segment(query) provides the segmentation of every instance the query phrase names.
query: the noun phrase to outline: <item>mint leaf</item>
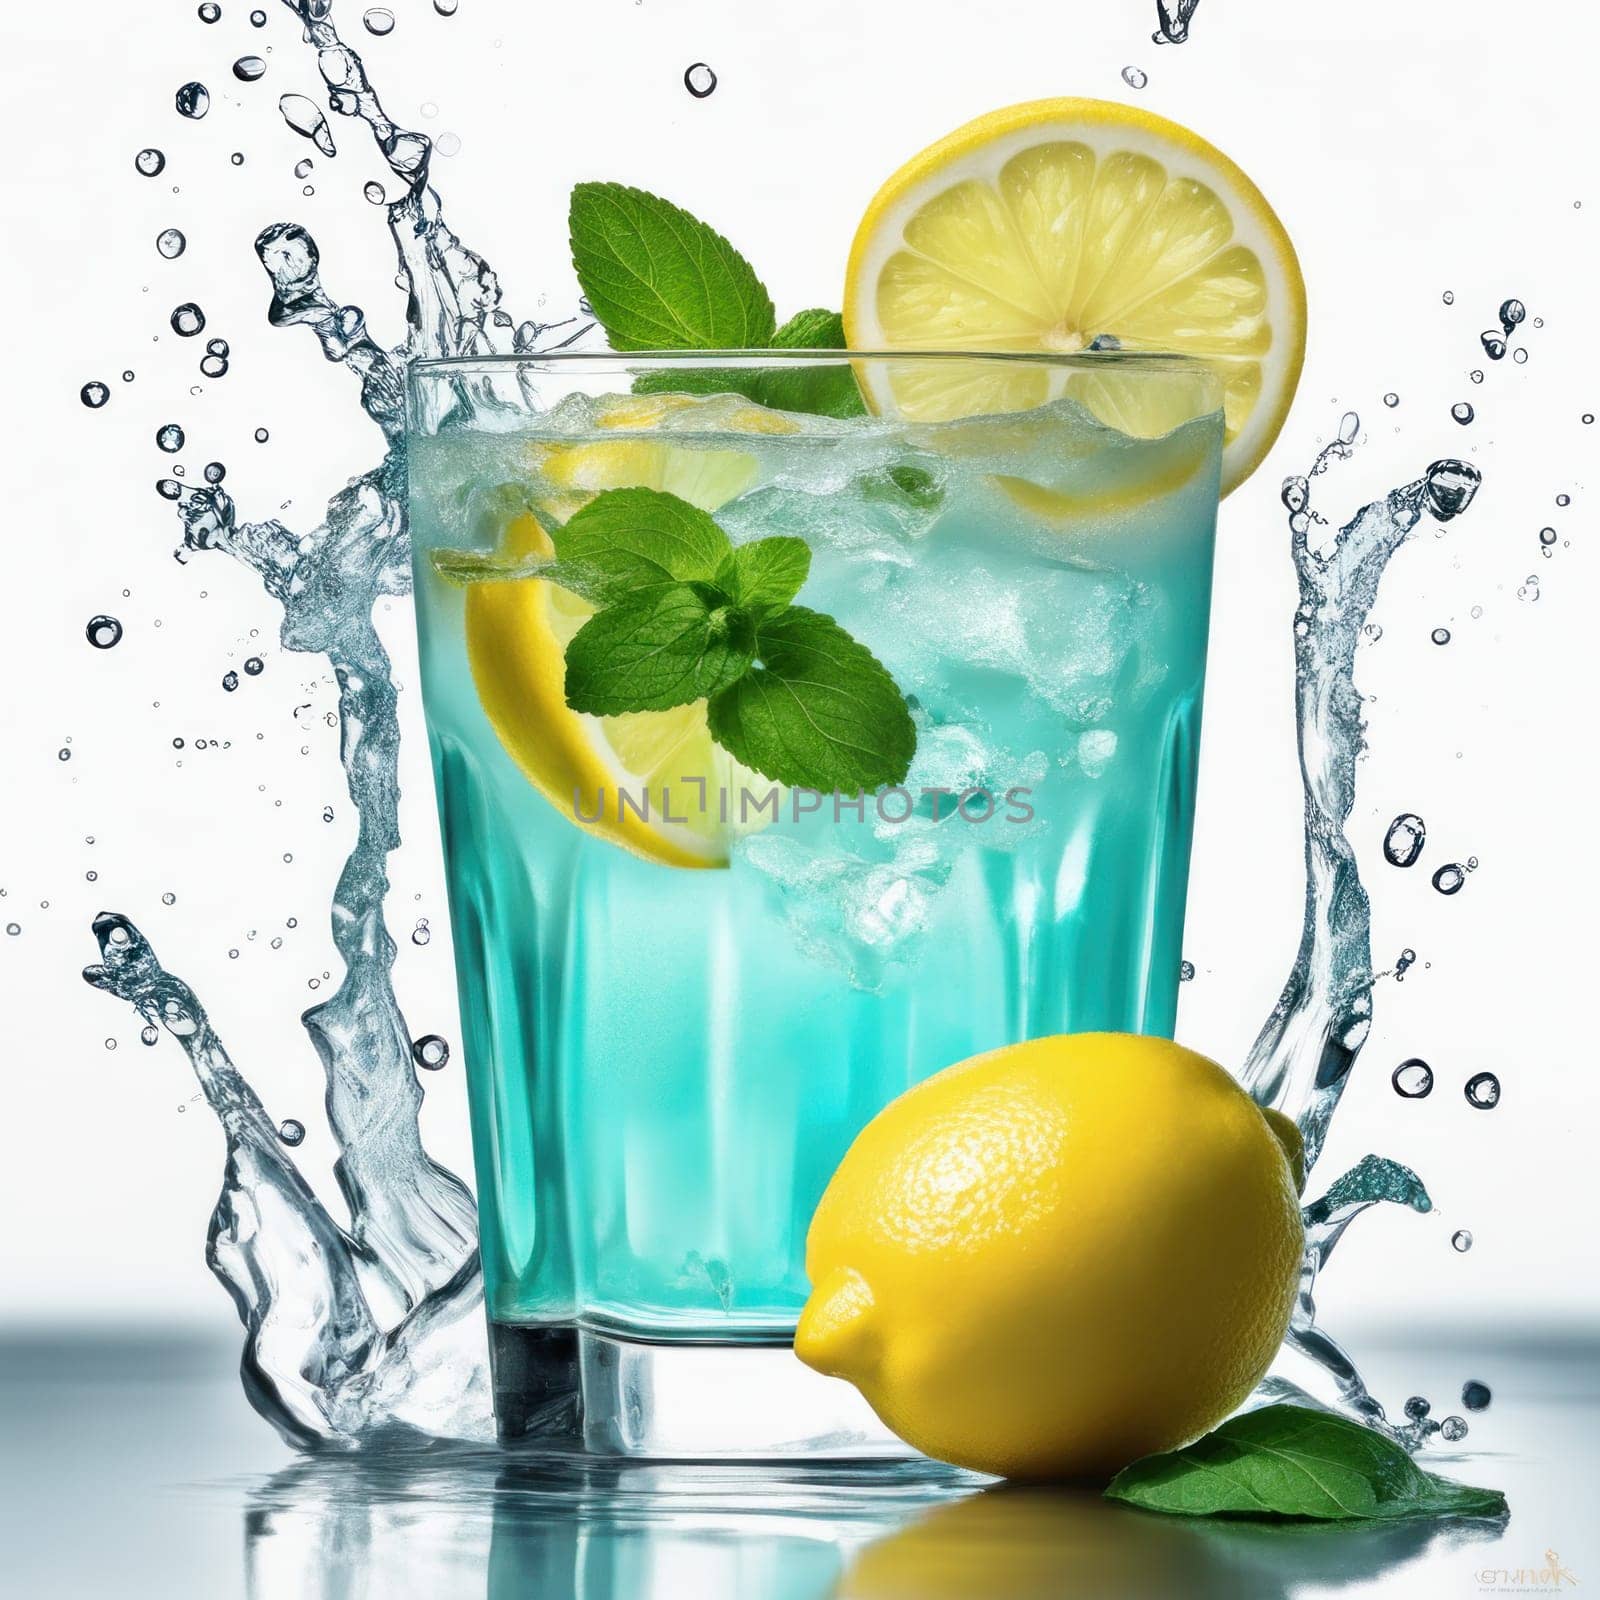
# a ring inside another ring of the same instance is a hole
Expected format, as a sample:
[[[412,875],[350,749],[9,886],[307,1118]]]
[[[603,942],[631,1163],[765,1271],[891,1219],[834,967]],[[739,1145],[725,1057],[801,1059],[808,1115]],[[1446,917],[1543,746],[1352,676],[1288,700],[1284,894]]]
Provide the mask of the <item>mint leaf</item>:
[[[637,487],[604,491],[550,533],[558,561],[592,575],[589,597],[603,601],[633,594],[653,586],[713,580],[732,550],[728,537],[709,514],[670,493]]]
[[[802,539],[789,536],[776,536],[755,541],[735,548],[719,570],[716,583],[741,605],[759,612],[774,612],[788,606],[803,585],[809,572],[811,551]]]
[[[781,349],[833,349],[842,350],[847,347],[841,314],[819,308],[811,308],[797,313],[776,330],[771,340],[771,347]]]
[[[1371,1428],[1331,1413],[1278,1403],[1234,1418],[1203,1438],[1179,1450],[1145,1458],[1120,1471],[1105,1491],[1106,1496],[1148,1509],[1183,1515],[1219,1515],[1327,1520],[1364,1520],[1446,1515],[1496,1517],[1507,1514],[1506,1500],[1498,1491],[1476,1488],[1421,1470],[1401,1446]]]
[[[747,619],[713,592],[697,585],[675,584],[616,601],[585,622],[566,647],[566,702],[575,710],[600,715],[671,709],[714,694],[739,680],[752,664],[753,632]]]
[[[571,191],[569,230],[574,268],[585,296],[615,350],[766,347],[777,324],[770,296],[750,265],[723,236],[684,210],[653,194],[614,183],[580,183]]]
[[[851,793],[903,780],[916,746],[916,733],[906,704],[891,675],[870,652],[829,617],[803,607],[791,607],[757,624],[755,659],[748,673],[709,701],[708,716],[712,737],[744,764],[778,783]]]

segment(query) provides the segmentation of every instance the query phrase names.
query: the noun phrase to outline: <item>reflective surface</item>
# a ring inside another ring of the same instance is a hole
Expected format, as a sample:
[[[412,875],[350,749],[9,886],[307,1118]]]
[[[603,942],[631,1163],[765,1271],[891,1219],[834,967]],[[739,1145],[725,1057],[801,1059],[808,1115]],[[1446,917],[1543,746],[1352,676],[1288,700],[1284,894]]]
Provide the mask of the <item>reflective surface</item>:
[[[1419,1338],[1370,1362],[1385,1379],[1479,1369],[1495,1395],[1462,1449],[1423,1457],[1432,1469],[1505,1489],[1513,1512],[1504,1527],[1430,1522],[1350,1529],[1184,1521],[1115,1508],[1089,1489],[1001,1487],[933,1465],[839,1464],[827,1468],[610,1464],[556,1456],[453,1449],[418,1455],[291,1457],[243,1404],[227,1348],[158,1339],[115,1347],[54,1335],[0,1338],[0,1468],[8,1591],[19,1595],[322,1600],[353,1596],[439,1600],[648,1600],[680,1596],[804,1600],[994,1600],[998,1597],[1315,1597],[1334,1593],[1418,1597],[1534,1591],[1551,1552],[1580,1585],[1600,1574],[1600,1542],[1593,1530],[1600,1392],[1594,1338],[1452,1349]],[[1431,1387],[1437,1414],[1455,1407],[1442,1378]]]

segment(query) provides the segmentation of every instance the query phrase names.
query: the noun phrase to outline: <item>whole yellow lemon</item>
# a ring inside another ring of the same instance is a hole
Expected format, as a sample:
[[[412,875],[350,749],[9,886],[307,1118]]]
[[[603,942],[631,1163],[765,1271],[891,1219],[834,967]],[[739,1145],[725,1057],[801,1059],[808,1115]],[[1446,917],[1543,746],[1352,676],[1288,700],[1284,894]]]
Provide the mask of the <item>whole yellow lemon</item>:
[[[979,1056],[940,1072],[893,1101],[858,1135],[822,1196],[807,1236],[807,1269],[814,1289],[796,1330],[795,1351],[811,1367],[852,1381],[893,1432],[927,1454],[969,1468],[1014,1477],[1107,1476],[1140,1456],[1177,1447],[1220,1422],[1253,1390],[1283,1340],[1305,1249],[1296,1187],[1297,1139],[1285,1118],[1265,1116],[1221,1066],[1167,1040],[1120,1033],[1048,1037]]]

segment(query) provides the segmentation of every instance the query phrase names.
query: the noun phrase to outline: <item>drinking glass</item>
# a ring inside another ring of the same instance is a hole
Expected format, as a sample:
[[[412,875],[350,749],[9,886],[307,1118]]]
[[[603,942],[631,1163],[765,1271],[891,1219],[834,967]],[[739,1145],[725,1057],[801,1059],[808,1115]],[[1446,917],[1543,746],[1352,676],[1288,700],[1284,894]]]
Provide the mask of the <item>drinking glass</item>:
[[[854,1136],[882,1106],[920,1079],[976,1053],[1042,1035],[1094,1029],[1170,1034],[1178,990],[1224,418],[1220,382],[1206,365],[1167,356],[723,351],[418,361],[408,380],[410,507],[423,689],[450,894],[499,1428],[504,1438],[580,1436],[595,1453],[699,1457],[890,1452],[899,1448],[848,1386],[802,1368],[790,1340],[808,1291],[804,1247],[811,1210]],[[743,652],[703,698],[641,708],[639,679],[613,700],[586,699],[569,670],[642,671],[616,621],[649,587],[639,573],[567,561],[579,534],[623,507],[674,594]],[[728,568],[678,571],[661,553],[663,507],[727,551],[782,538],[787,576],[757,605]],[[841,661],[890,685],[891,712],[854,725]],[[830,640],[849,635],[814,676],[795,667],[794,639]],[[790,753],[788,714],[825,736],[823,758]],[[869,782],[850,781],[852,739],[871,747]]]

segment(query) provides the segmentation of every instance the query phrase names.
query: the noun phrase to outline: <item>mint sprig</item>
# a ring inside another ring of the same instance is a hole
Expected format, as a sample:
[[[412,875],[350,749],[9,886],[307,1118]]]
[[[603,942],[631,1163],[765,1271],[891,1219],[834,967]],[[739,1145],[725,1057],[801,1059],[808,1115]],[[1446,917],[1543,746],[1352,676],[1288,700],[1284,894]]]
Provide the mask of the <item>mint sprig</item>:
[[[778,327],[770,294],[748,261],[718,231],[662,197],[616,183],[586,182],[573,187],[569,211],[569,232],[574,268],[586,299],[615,350],[845,349],[842,319],[837,312],[808,308]],[[849,367],[782,366],[757,370],[701,369],[647,373],[635,380],[636,393],[740,394],[770,408],[842,418],[865,415],[861,394]]]
[[[1278,1403],[1236,1417],[1187,1447],[1134,1462],[1111,1481],[1105,1495],[1146,1509],[1182,1515],[1312,1519],[1333,1521],[1384,1520],[1424,1516],[1502,1517],[1508,1512],[1504,1496],[1495,1490],[1475,1488],[1421,1469],[1401,1446],[1377,1431],[1336,1414]]]
[[[670,494],[641,487],[603,492],[551,533],[556,557],[537,574],[563,586],[565,574],[579,574],[585,596],[600,606],[566,647],[565,696],[573,710],[599,715],[665,710],[705,698],[711,736],[741,763],[777,783],[851,794],[904,780],[915,750],[916,733],[905,698],[885,666],[832,618],[792,602],[809,575],[810,551],[800,539],[779,536],[734,546],[711,515]]]

